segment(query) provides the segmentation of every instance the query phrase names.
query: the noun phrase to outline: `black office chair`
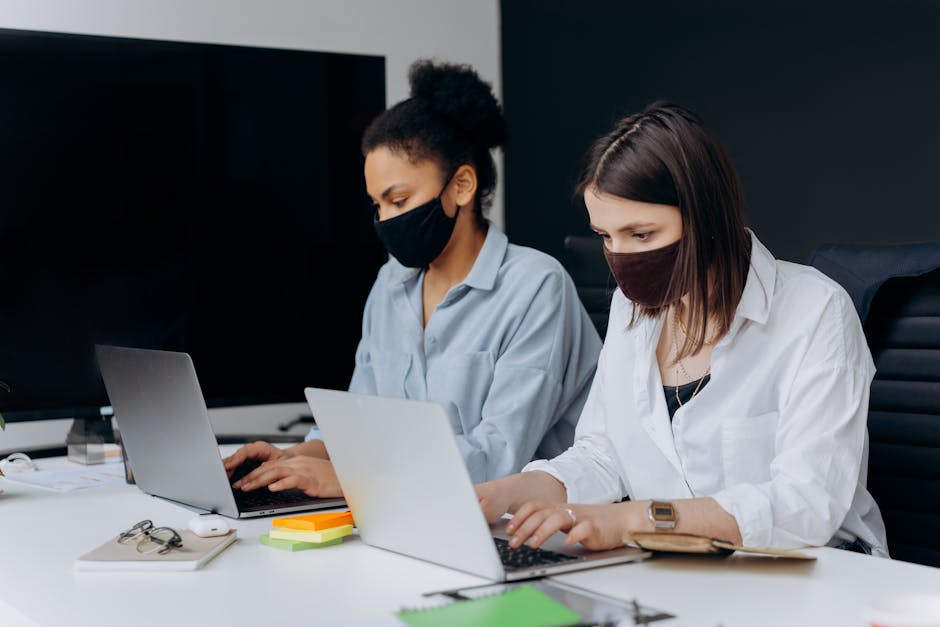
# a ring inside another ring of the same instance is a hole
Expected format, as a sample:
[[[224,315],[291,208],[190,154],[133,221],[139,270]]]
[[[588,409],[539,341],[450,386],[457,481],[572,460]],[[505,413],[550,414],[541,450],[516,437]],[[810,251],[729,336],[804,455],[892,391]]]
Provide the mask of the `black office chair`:
[[[603,242],[596,236],[571,236],[566,237],[564,241],[565,256],[564,263],[575,284],[580,299],[601,337],[605,337],[612,295],[616,286],[603,254]]]
[[[829,247],[821,255],[819,250],[811,262],[844,285],[852,295],[861,317],[877,370],[871,389],[868,425],[870,440],[868,487],[880,508],[885,520],[889,550],[895,559],[940,567],[940,269],[923,272],[940,264],[940,244],[899,247]],[[879,263],[884,265],[883,276],[902,275],[865,287],[861,278],[876,276]],[[830,263],[834,259],[848,262],[839,268]]]
[[[891,555],[897,559],[940,567],[940,269],[919,277],[891,279],[876,294],[865,328],[877,369],[872,385],[868,426],[871,440],[868,485],[884,516]]]

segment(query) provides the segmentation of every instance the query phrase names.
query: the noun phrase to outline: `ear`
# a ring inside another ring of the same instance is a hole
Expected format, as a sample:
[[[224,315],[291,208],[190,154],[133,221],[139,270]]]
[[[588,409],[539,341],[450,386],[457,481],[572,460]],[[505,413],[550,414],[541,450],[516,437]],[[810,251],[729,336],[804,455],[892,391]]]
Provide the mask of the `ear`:
[[[464,164],[458,168],[453,177],[451,185],[454,201],[461,207],[468,206],[472,202],[476,195],[478,184],[477,174],[475,169],[472,165]]]

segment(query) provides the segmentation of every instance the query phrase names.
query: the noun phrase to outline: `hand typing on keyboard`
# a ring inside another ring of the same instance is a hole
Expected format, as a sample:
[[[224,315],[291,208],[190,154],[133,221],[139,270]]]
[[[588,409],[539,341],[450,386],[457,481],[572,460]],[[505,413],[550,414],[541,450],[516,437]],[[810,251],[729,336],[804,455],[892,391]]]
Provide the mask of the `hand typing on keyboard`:
[[[231,487],[245,491],[255,490],[267,486],[269,490],[276,492],[296,488],[313,497],[342,497],[342,491],[333,466],[329,460],[311,457],[304,455],[284,456],[273,460],[265,461],[233,483]]]
[[[646,511],[649,501],[632,501],[607,505],[583,505],[530,502],[521,506],[506,526],[506,533],[511,535],[510,546],[517,548],[525,544],[536,549],[557,531],[568,532],[564,543],[571,545],[580,542],[590,550],[604,550],[624,546],[624,538],[631,531],[652,531],[651,524],[646,516]]]
[[[229,476],[229,481],[233,486],[241,481],[246,476],[259,467],[263,462],[260,460],[254,459],[250,459],[227,471]]]
[[[281,449],[263,441],[254,441],[240,448],[233,454],[223,459],[223,464],[230,480],[233,484],[264,462],[277,460],[281,458],[291,456],[290,452]]]
[[[508,541],[501,538],[494,538],[495,543],[502,563],[508,569],[525,569],[537,566],[550,565],[571,561],[578,561],[578,557],[541,549],[534,549],[524,545],[516,549],[510,547]]]

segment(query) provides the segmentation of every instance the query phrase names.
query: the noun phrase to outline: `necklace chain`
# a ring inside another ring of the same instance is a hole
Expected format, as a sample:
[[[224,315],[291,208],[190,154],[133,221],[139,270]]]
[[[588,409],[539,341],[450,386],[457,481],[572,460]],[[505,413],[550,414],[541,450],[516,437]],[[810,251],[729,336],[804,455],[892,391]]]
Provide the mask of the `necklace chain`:
[[[679,328],[684,336],[688,338],[688,331],[686,325],[681,316],[679,316],[678,308],[675,308],[674,318]],[[718,338],[717,336],[710,339],[706,338],[703,341],[704,344],[709,346],[713,345],[717,342]]]
[[[688,373],[683,364],[683,360],[679,358],[679,354],[677,336],[677,332],[681,323],[678,313],[678,308],[674,308],[673,331],[672,335],[674,355],[676,359],[677,368],[676,369],[676,384],[674,388],[675,397],[680,407],[684,405],[679,395],[679,373],[681,371],[685,378],[690,381],[694,380]],[[705,379],[710,373],[710,364],[709,364],[694,390],[689,400],[695,397],[701,389]]]

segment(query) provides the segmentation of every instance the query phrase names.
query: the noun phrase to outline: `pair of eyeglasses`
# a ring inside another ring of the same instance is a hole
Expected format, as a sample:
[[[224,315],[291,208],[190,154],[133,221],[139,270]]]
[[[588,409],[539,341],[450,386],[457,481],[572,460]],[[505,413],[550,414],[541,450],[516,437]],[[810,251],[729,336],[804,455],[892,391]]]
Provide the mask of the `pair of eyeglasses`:
[[[129,544],[133,542],[137,542],[136,551],[143,554],[165,554],[174,549],[178,549],[183,546],[182,539],[174,529],[167,527],[154,527],[152,520],[142,520],[120,534],[117,540],[118,544]]]

